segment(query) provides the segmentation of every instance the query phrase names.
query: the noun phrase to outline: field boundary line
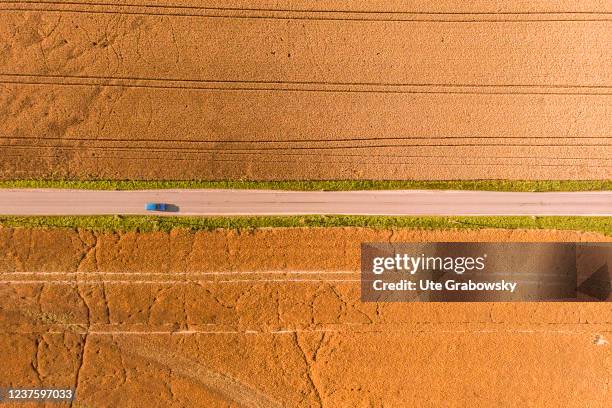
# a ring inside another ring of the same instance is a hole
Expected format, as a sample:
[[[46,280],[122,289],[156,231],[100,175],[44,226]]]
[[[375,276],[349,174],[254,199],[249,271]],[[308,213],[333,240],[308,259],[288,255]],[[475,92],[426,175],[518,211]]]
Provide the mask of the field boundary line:
[[[196,9],[211,10],[234,11],[262,11],[287,12],[338,13],[371,14],[410,14],[455,15],[510,15],[519,14],[523,15],[542,14],[612,14],[612,12],[600,11],[525,11],[521,12],[517,11],[513,12],[446,12],[424,11],[407,11],[403,12],[384,10],[374,11],[358,10],[336,9],[299,9],[232,7],[202,6],[196,6],[181,4],[148,4],[126,3],[101,2],[81,1],[56,1],[42,0],[36,1],[2,0],[1,3],[14,4],[39,4],[62,5],[78,5],[101,6],[133,7],[142,8],[148,7],[161,8]]]
[[[62,81],[60,77],[0,73],[0,83],[8,85],[43,85],[60,86],[111,87],[172,90],[177,89],[192,91],[275,92],[363,93],[388,94],[437,94],[460,95],[515,95],[586,96],[612,96],[612,86],[590,86],[576,85],[560,87],[556,85],[551,86],[543,85],[471,85],[467,86],[403,84],[391,85],[382,85],[363,83],[358,85],[337,83],[333,84],[320,83],[304,84],[278,81],[266,82],[242,82],[218,80],[196,80],[201,86],[185,80],[163,79],[115,79],[111,77],[88,78],[68,77],[72,82]],[[27,78],[50,78],[46,81],[42,80],[5,79],[7,77]],[[502,91],[503,88],[518,89]],[[136,82],[155,82],[153,83],[138,83]],[[157,82],[167,82],[161,85]],[[252,86],[242,86],[248,83]],[[589,92],[583,90],[593,89]]]
[[[571,11],[555,12],[551,11],[533,12],[461,12],[354,10],[325,9],[292,9],[189,6],[185,5],[125,4],[94,2],[22,1],[1,1],[0,5],[11,5],[0,9],[5,12],[42,12],[121,15],[156,16],[168,16],[194,18],[257,19],[278,20],[346,21],[351,22],[460,23],[520,23],[543,22],[608,22],[612,20],[609,16],[612,12],[602,11]]]

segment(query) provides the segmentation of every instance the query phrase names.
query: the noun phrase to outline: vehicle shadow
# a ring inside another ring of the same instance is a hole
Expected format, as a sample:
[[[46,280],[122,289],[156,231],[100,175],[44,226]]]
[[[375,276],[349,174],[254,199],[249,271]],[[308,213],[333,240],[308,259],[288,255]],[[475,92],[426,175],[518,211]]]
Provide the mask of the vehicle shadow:
[[[179,212],[180,209],[178,205],[172,204],[166,204],[166,208],[165,212]]]

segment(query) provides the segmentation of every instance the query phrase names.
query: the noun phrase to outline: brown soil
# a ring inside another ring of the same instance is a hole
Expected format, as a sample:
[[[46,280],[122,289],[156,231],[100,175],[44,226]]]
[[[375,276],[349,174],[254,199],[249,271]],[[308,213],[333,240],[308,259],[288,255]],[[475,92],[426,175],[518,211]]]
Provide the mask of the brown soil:
[[[0,384],[18,386],[76,386],[78,391],[77,406],[328,406],[432,406],[531,406],[606,407],[612,395],[608,384],[612,368],[609,341],[612,337],[612,309],[610,304],[528,303],[458,303],[368,304],[359,301],[359,243],[374,241],[607,241],[611,238],[592,233],[544,231],[381,231],[340,227],[336,229],[264,229],[242,234],[232,231],[104,234],[67,230],[0,229],[0,349],[4,358]]]
[[[16,2],[0,7],[0,177],[86,177],[128,179],[342,179],[609,179],[612,175],[612,155],[609,119],[612,113],[612,35],[609,3],[598,1],[484,2],[426,2],[374,1],[351,5],[338,1],[225,1],[220,9],[216,1],[111,2],[94,6],[81,0],[67,6],[59,2]]]

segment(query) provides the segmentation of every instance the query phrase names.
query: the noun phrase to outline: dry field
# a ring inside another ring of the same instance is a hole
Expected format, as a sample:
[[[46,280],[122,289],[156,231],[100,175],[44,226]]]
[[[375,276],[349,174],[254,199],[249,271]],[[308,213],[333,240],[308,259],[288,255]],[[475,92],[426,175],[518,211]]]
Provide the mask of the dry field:
[[[457,1],[277,1],[113,0],[73,1],[0,1],[0,178],[77,177],[136,179],[608,179],[612,178],[612,3],[605,1]]]
[[[446,303],[376,304],[359,302],[359,243],[363,241],[603,241],[610,238],[590,233],[543,231],[384,231],[347,229],[268,229],[239,233],[229,231],[103,234],[69,230],[0,229],[0,350],[3,357],[0,384],[16,386],[70,386],[78,388],[74,407],[115,406],[205,406],[374,407],[393,406],[446,407],[487,406],[506,407],[527,406],[607,407],[612,397],[609,381],[612,375],[612,307],[609,303],[587,304],[547,303],[450,304]]]

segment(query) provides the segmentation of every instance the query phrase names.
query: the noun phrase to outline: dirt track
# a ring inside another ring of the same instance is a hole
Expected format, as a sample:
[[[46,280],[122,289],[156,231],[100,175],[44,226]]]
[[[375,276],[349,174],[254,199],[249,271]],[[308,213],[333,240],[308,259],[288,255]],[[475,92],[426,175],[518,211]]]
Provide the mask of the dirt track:
[[[514,407],[529,401],[533,406],[605,407],[611,396],[607,383],[612,365],[609,342],[612,337],[612,311],[608,303],[584,304],[555,303],[483,304],[371,304],[359,302],[359,243],[363,241],[597,241],[610,239],[593,233],[530,231],[381,231],[350,229],[278,229],[239,233],[222,231],[192,233],[178,230],[171,233],[92,234],[84,231],[0,229],[0,349],[5,357],[0,382],[4,384],[77,386],[77,407],[106,406],[302,406],[491,406]]]
[[[351,178],[416,179],[606,179],[612,177],[612,139],[609,119],[612,115],[612,9],[604,2],[470,2],[415,3],[411,6],[388,0],[352,6],[339,2],[223,2],[183,2],[113,3],[94,5],[79,1],[66,4],[59,2],[0,2],[0,177],[71,177],[181,179],[328,179]]]

